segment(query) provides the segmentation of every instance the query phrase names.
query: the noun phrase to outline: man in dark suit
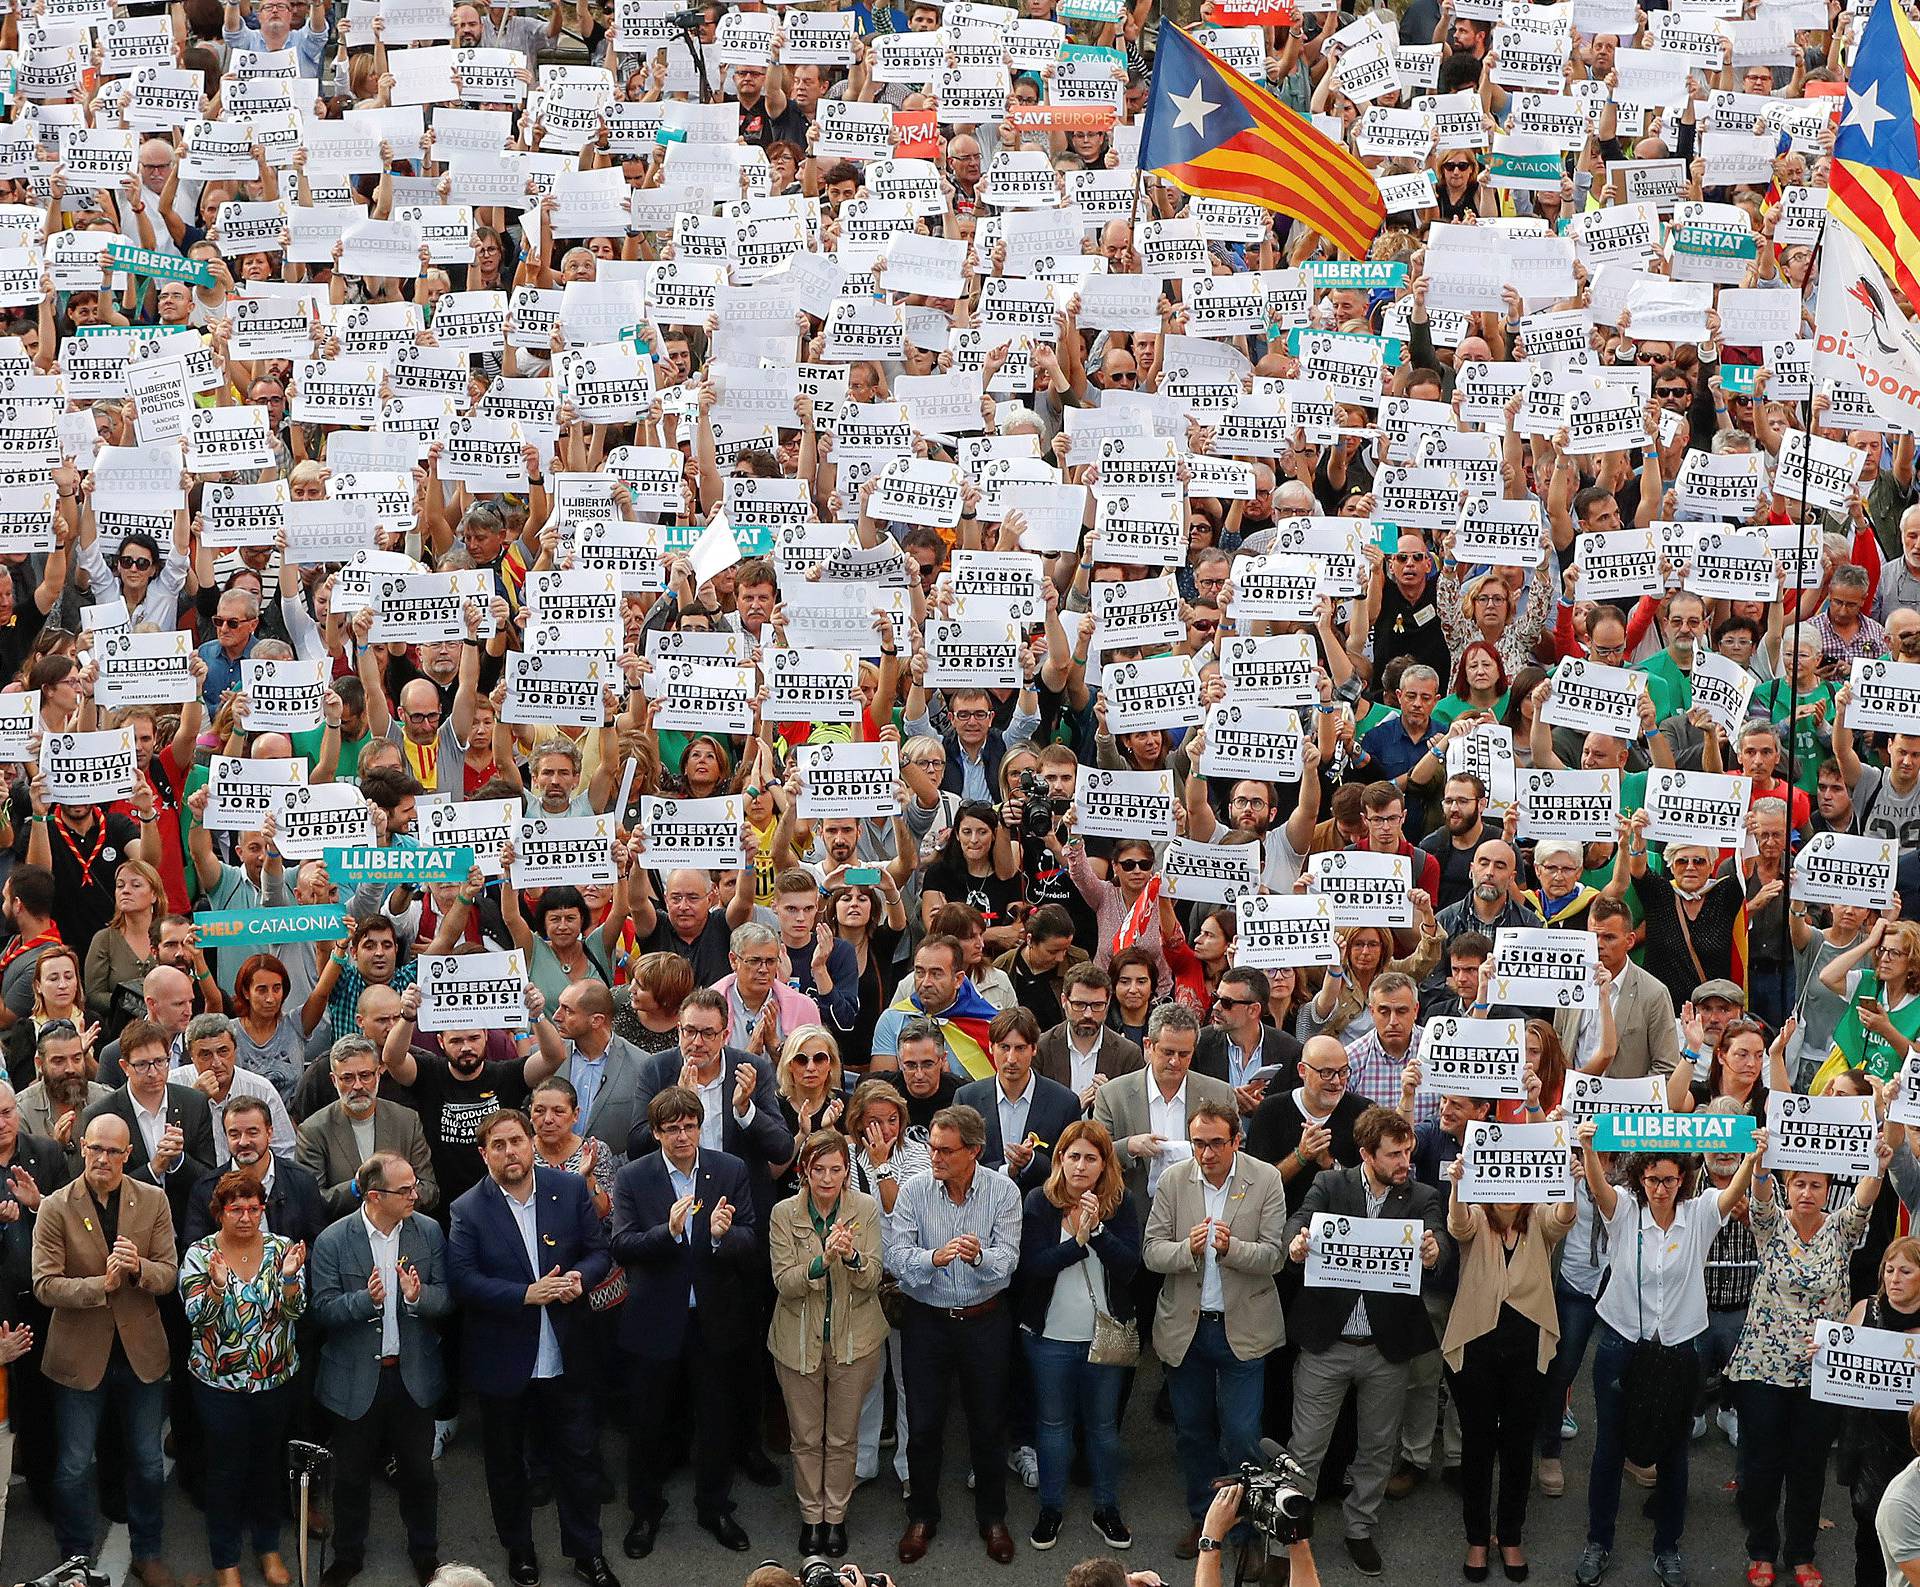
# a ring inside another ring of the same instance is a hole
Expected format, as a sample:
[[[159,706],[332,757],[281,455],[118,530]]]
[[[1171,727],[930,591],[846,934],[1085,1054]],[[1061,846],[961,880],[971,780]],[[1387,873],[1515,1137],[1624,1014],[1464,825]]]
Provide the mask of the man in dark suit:
[[[774,1198],[773,1174],[793,1160],[796,1145],[783,1120],[773,1069],[767,1061],[725,1044],[731,1019],[724,997],[704,986],[687,995],[679,1012],[679,1047],[650,1055],[642,1065],[634,1106],[635,1122],[625,1141],[628,1159],[635,1162],[657,1148],[646,1114],[653,1097],[670,1086],[683,1085],[700,1096],[703,1110],[701,1149],[725,1152],[745,1165],[751,1188],[755,1230],[765,1231]]]
[[[0,1078],[0,1326],[32,1329],[27,1353],[15,1361],[7,1375],[9,1418],[18,1440],[14,1450],[14,1469],[28,1481],[37,1499],[51,1503],[50,1485],[55,1452],[53,1395],[40,1367],[50,1317],[32,1293],[32,1251],[37,1214],[43,1199],[70,1181],[66,1154],[59,1142],[29,1133],[22,1125],[20,1105],[11,1085]]]
[[[1263,1100],[1268,1081],[1254,1078],[1261,1069],[1278,1064],[1281,1085],[1288,1084],[1302,1053],[1300,1041],[1264,1022],[1271,992],[1267,976],[1259,969],[1235,966],[1221,975],[1211,1012],[1211,1022],[1199,1035],[1193,1066],[1193,1071],[1232,1085],[1244,1124]]]
[[[621,1312],[620,1345],[634,1380],[651,1386],[636,1397],[629,1449],[629,1501],[634,1515],[623,1546],[630,1559],[650,1555],[666,1505],[661,1493],[677,1432],[691,1424],[697,1522],[728,1548],[744,1552],[750,1540],[733,1515],[729,1474],[740,1383],[757,1369],[751,1355],[759,1340],[754,1303],[761,1271],[749,1175],[736,1157],[700,1148],[704,1109],[697,1093],[671,1085],[650,1100],[647,1123],[660,1149],[626,1165],[614,1181],[612,1253],[628,1275],[629,1297]],[[692,1413],[682,1419],[668,1385],[683,1386]]]
[[[611,1267],[606,1238],[585,1177],[536,1166],[531,1124],[517,1109],[500,1109],[479,1124],[478,1142],[488,1176],[453,1203],[448,1258],[451,1287],[466,1312],[462,1357],[468,1380],[481,1399],[484,1458],[491,1511],[515,1587],[536,1587],[540,1580],[526,1476],[527,1434],[536,1416],[545,1429],[564,1549],[587,1587],[619,1587],[602,1553],[595,1443],[596,1365],[586,1296]]]
[[[1373,1533],[1397,1448],[1410,1367],[1413,1358],[1437,1347],[1432,1324],[1421,1296],[1309,1286],[1301,1289],[1289,1318],[1289,1330],[1299,1350],[1289,1450],[1315,1484],[1348,1389],[1357,1393],[1357,1449],[1349,1470],[1351,1488],[1343,1504],[1347,1551],[1363,1574],[1380,1575],[1383,1567]],[[1441,1236],[1445,1204],[1437,1191],[1413,1178],[1414,1129],[1400,1113],[1377,1105],[1364,1112],[1353,1128],[1361,1166],[1321,1171],[1287,1224],[1290,1261],[1302,1266],[1310,1259],[1316,1216],[1417,1220],[1420,1225],[1420,1266],[1430,1275],[1448,1261],[1449,1243]]]
[[[272,1119],[266,1102],[249,1095],[232,1096],[223,1111],[222,1125],[230,1153],[229,1170],[247,1173],[262,1187],[266,1211],[263,1229],[312,1248],[319,1234],[333,1221],[317,1178],[292,1160],[276,1156],[271,1150]],[[210,1211],[211,1193],[218,1179],[206,1175],[189,1189],[184,1243],[185,1247],[216,1230]]]
[[[965,1084],[956,1092],[955,1105],[971,1107],[980,1114],[986,1125],[986,1144],[981,1156],[982,1165],[1003,1171],[1025,1192],[1044,1184],[1051,1169],[1051,1149],[1063,1130],[1082,1116],[1081,1100],[1065,1086],[1036,1075],[1033,1061],[1039,1040],[1038,1024],[1030,1010],[1017,1007],[999,1012],[989,1024],[988,1039],[995,1076]]]
[[[1111,980],[1105,970],[1090,962],[1069,967],[1063,979],[1062,1002],[1066,1019],[1042,1033],[1034,1067],[1040,1075],[1077,1093],[1084,1111],[1090,1113],[1100,1084],[1144,1067],[1144,1056],[1138,1044],[1105,1024],[1111,1004]]]
[[[188,1194],[195,1180],[215,1174],[217,1159],[210,1108],[203,1093],[192,1087],[168,1083],[169,1037],[161,1027],[148,1020],[135,1020],[123,1029],[121,1040],[126,1081],[109,1098],[89,1109],[80,1126],[109,1113],[128,1126],[132,1146],[125,1170],[127,1177],[163,1189],[172,1209],[177,1237],[183,1233]]]
[[[438,1568],[437,1483],[432,1460],[433,1410],[447,1388],[438,1325],[453,1309],[446,1273],[445,1239],[436,1223],[417,1210],[419,1183],[414,1166],[403,1156],[379,1151],[362,1164],[354,1181],[360,1212],[329,1225],[310,1249],[311,1314],[324,1334],[314,1396],[335,1418],[328,1444],[335,1455],[333,1535],[334,1561],[321,1576],[321,1587],[346,1587],[363,1567],[368,1522],[370,1480],[383,1447],[394,1455],[396,1493],[415,1576],[424,1587]]]

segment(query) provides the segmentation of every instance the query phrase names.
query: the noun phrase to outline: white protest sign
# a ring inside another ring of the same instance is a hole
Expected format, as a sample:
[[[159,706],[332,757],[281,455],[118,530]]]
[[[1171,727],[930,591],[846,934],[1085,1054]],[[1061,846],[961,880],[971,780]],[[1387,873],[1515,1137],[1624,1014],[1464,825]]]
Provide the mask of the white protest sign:
[[[1488,1205],[1511,1205],[1573,1201],[1574,1189],[1567,1124],[1560,1122],[1515,1125],[1501,1122],[1469,1122],[1462,1148],[1463,1171],[1459,1189],[1460,1201]]]
[[[520,1029],[528,1023],[526,1000],[528,969],[525,954],[518,949],[506,951],[484,951],[470,955],[421,954],[416,984],[419,989],[418,1029],[425,1031]]]
[[[1364,1218],[1330,1214],[1315,1214],[1308,1228],[1308,1254],[1304,1272],[1305,1287],[1413,1295],[1419,1294],[1423,1227],[1418,1219]]]

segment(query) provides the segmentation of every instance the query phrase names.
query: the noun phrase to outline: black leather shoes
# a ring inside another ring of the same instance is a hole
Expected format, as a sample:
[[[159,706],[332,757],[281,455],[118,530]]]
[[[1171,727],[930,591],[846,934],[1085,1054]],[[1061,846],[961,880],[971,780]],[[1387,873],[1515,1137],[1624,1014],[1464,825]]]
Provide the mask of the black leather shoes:
[[[532,1549],[524,1550],[510,1550],[508,1558],[508,1577],[515,1587],[538,1587],[541,1579],[540,1567],[537,1555]]]
[[[699,1517],[699,1525],[725,1547],[736,1552],[746,1552],[750,1547],[750,1540],[747,1533],[730,1514]]]
[[[822,1530],[823,1535],[819,1551],[829,1558],[839,1559],[846,1555],[849,1545],[845,1522],[833,1522],[826,1524]]]
[[[625,1534],[623,1542],[623,1551],[628,1559],[638,1560],[648,1557],[653,1550],[660,1525],[660,1518],[656,1517],[635,1517]]]
[[[798,1550],[802,1556],[823,1555],[826,1529],[824,1523],[803,1523],[799,1533]]]
[[[603,1555],[575,1558],[572,1566],[574,1575],[589,1587],[621,1587],[618,1578],[612,1573]]]
[[[335,1559],[320,1576],[321,1587],[347,1587],[362,1571],[364,1567],[361,1561],[347,1561]]]

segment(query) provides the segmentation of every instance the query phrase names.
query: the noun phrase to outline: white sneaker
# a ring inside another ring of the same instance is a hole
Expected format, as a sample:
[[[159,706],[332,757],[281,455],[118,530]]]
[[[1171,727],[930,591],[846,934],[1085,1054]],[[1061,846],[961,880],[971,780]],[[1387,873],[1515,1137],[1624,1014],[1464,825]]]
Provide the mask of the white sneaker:
[[[1706,1413],[1702,1412],[1694,1418],[1691,1431],[1691,1439],[1698,1440],[1705,1436],[1708,1426],[1708,1419]]]
[[[1569,1408],[1563,1415],[1561,1426],[1561,1436],[1563,1440],[1570,1440],[1578,1435],[1579,1424]]]
[[[1715,1419],[1717,1425],[1726,1437],[1730,1445],[1737,1448],[1739,1441],[1738,1413],[1730,1408],[1722,1408],[1717,1411]]]
[[[436,1420],[435,1424],[432,1457],[436,1461],[442,1458],[444,1452],[454,1439],[458,1429],[458,1417],[444,1420]]]
[[[1037,1490],[1039,1477],[1036,1451],[1031,1446],[1020,1446],[1009,1450],[1007,1458],[1007,1467],[1009,1471],[1019,1475],[1024,1485],[1031,1490]]]
[[[966,1480],[966,1486],[969,1491],[975,1490],[976,1480],[974,1471],[969,1469]]]

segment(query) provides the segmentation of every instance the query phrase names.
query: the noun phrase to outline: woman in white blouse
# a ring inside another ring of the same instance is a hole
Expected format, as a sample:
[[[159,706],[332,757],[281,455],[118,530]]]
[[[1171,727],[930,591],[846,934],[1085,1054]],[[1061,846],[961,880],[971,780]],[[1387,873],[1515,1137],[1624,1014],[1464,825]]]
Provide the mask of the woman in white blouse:
[[[1707,1330],[1705,1260],[1717,1232],[1746,1195],[1766,1144],[1766,1131],[1755,1130],[1755,1146],[1724,1190],[1702,1194],[1699,1159],[1681,1154],[1638,1154],[1627,1161],[1625,1195],[1609,1181],[1603,1159],[1593,1146],[1596,1122],[1588,1119],[1579,1130],[1585,1176],[1595,1207],[1608,1226],[1608,1277],[1598,1305],[1594,1374],[1597,1428],[1589,1479],[1587,1543],[1575,1571],[1576,1587],[1596,1587],[1611,1560],[1625,1454],[1626,1372],[1642,1341],[1669,1347],[1699,1344]],[[1687,1587],[1679,1549],[1688,1500],[1688,1418],[1676,1415],[1677,1435],[1653,1457],[1659,1469],[1654,1496],[1654,1573],[1664,1587]]]

